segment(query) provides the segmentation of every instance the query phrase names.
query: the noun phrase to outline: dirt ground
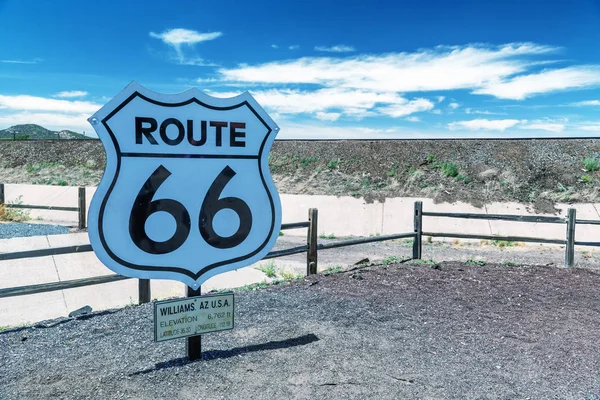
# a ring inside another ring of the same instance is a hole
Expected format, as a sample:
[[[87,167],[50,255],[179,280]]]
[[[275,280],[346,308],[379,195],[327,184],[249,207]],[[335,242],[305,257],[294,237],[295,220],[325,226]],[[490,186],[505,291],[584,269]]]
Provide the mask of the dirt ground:
[[[476,240],[434,240],[430,243],[424,238],[421,263],[435,263],[447,260],[465,262],[476,265],[484,265],[489,263],[507,265],[533,265],[552,266],[562,268],[565,264],[565,247],[558,245],[536,244],[528,244],[513,242],[499,243],[509,245],[501,248],[493,242]],[[318,251],[318,271],[324,271],[329,268],[340,267],[347,268],[367,258],[372,263],[379,263],[392,260],[407,259],[412,257],[412,239],[400,239],[398,240],[384,241]],[[576,246],[575,250],[574,267],[600,271],[600,249],[593,247]],[[302,274],[306,273],[306,253],[300,253],[295,255],[266,260],[260,263],[275,263],[279,271],[288,270]],[[278,238],[274,250],[280,250],[300,246],[306,244],[306,238],[286,235]],[[319,237],[318,243],[328,243],[349,238],[324,239]]]
[[[410,241],[398,240],[319,252],[320,272],[340,266],[348,271],[327,276],[319,275],[254,291],[236,291],[236,326],[233,331],[203,335],[204,360],[189,363],[185,357],[185,339],[154,344],[152,304],[96,313],[77,319],[63,319],[0,332],[0,399],[73,398],[196,399],[200,398],[305,399],[600,399],[600,251],[577,247],[576,268],[563,269],[564,247],[547,245],[500,248],[484,242],[449,241],[423,244],[423,261],[399,262],[412,254]],[[351,195],[369,200],[402,196],[422,196],[450,202],[461,200],[477,205],[490,201],[522,201],[540,212],[553,212],[555,202],[596,201],[599,195],[600,171],[581,171],[584,157],[600,157],[600,140],[563,141],[544,140],[536,141],[452,141],[276,142],[269,164],[281,193]],[[104,154],[99,142],[73,143],[66,141],[55,143],[0,143],[0,182],[96,185],[103,170]],[[302,274],[306,256],[301,254],[275,260],[279,272],[287,268]],[[275,249],[304,245],[304,237],[281,236]],[[446,176],[441,166],[456,163],[458,176]],[[367,258],[371,266],[352,265]]]
[[[184,340],[156,343],[152,342],[152,304],[96,314],[77,320],[63,320],[0,333],[0,399],[43,398],[127,398],[146,399],[167,398],[190,399],[207,398],[386,399],[600,399],[600,274],[593,270],[495,264],[478,265],[456,262],[429,264],[400,263],[367,267],[328,276],[318,275],[287,284],[254,291],[236,292],[236,328],[232,331],[203,335],[203,360],[189,363],[185,358]]]

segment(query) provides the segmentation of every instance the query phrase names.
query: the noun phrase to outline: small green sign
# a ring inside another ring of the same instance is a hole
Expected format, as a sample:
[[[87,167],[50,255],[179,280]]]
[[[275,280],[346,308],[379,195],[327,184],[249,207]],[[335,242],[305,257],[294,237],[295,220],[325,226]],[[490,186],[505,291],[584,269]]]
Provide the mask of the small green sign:
[[[156,342],[199,335],[206,333],[234,329],[234,293],[224,293],[223,294],[209,295],[154,302],[154,336]]]

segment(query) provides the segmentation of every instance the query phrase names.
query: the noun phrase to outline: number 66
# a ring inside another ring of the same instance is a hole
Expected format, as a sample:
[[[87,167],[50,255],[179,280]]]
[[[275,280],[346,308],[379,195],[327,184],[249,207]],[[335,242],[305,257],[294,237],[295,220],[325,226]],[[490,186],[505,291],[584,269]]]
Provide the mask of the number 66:
[[[191,222],[189,213],[182,203],[172,199],[164,199],[152,200],[156,192],[172,173],[161,164],[144,183],[136,198],[130,214],[129,223],[129,230],[130,236],[135,245],[143,251],[152,254],[164,254],[174,251],[184,243],[189,235],[191,227]],[[199,219],[199,229],[202,237],[211,246],[220,249],[232,248],[243,242],[249,234],[252,224],[252,216],[249,206],[242,199],[234,197],[219,198],[220,194],[228,183],[237,173],[227,165],[215,179],[208,190],[202,204]],[[176,230],[170,239],[159,242],[148,237],[145,228],[146,221],[153,214],[160,211],[169,213],[176,220]],[[236,232],[227,238],[216,233],[213,226],[214,217],[220,210],[230,209],[238,215],[240,223]]]

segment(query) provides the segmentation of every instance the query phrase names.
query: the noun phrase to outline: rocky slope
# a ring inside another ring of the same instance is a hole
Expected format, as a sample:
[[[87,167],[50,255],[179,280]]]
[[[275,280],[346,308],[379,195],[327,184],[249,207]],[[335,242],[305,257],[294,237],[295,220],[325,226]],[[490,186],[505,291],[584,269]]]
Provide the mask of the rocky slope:
[[[538,211],[552,211],[556,202],[595,202],[599,199],[600,165],[600,139],[586,139],[568,140],[546,139],[542,140],[403,140],[377,141],[279,141],[275,143],[269,158],[272,173],[280,192],[294,194],[352,195],[370,201],[403,196],[428,197],[440,202],[464,201],[477,205],[494,201],[515,201],[532,204]],[[0,141],[0,182],[77,185],[96,185],[103,174],[105,156],[103,148],[99,141]]]

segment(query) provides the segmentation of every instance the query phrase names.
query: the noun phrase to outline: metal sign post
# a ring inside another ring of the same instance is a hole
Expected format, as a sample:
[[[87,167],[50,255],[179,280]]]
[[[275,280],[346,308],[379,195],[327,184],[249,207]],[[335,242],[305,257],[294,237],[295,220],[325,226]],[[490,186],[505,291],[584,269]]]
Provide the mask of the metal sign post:
[[[201,335],[193,336],[186,338],[186,354],[187,358],[191,361],[201,359],[202,356],[201,351]],[[197,290],[187,287],[187,297],[201,296],[201,290],[200,286]]]

